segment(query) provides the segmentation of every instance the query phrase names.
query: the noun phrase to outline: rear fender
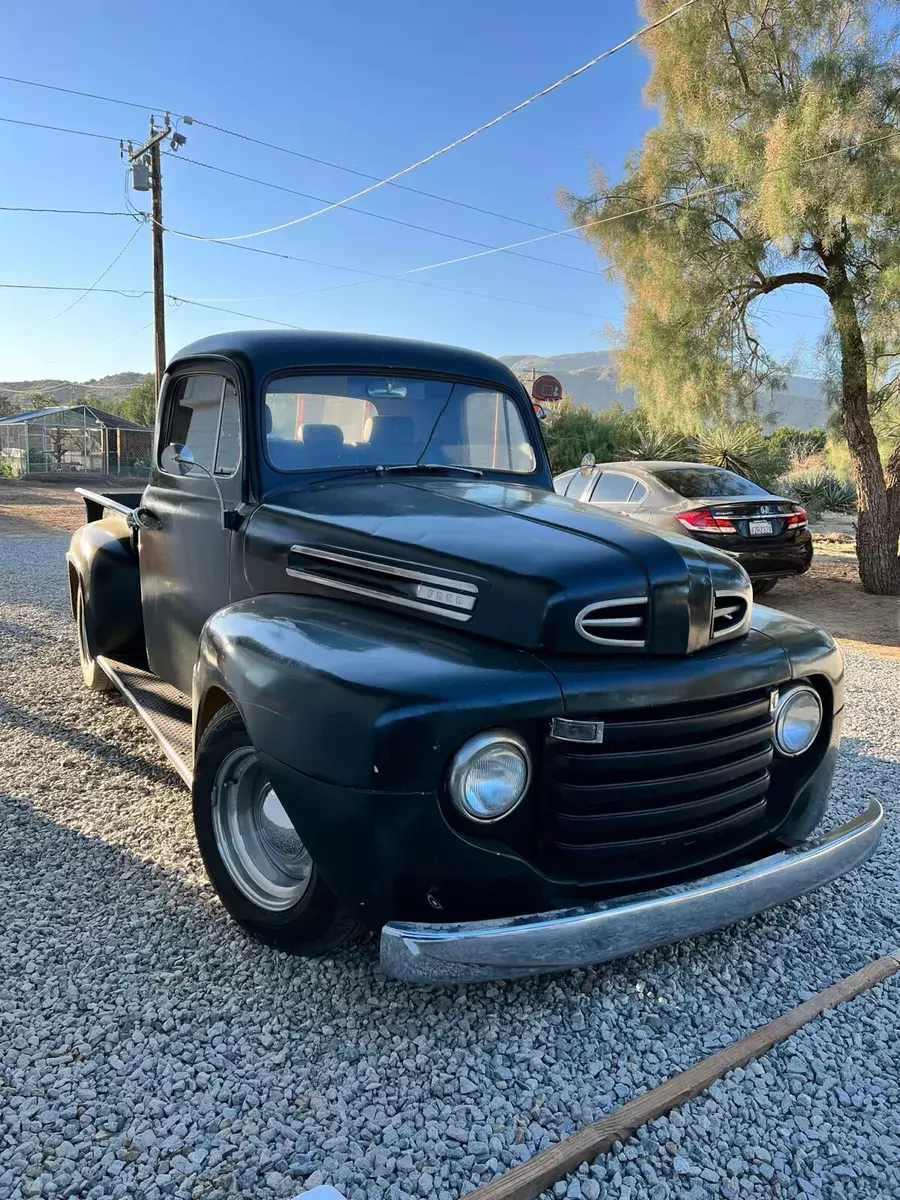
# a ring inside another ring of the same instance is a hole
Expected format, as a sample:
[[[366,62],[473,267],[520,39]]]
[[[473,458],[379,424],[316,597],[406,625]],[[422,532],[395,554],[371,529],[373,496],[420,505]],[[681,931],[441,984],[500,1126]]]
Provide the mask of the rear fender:
[[[86,616],[94,653],[113,657],[124,654],[140,656],[143,652],[144,641],[138,556],[132,544],[131,532],[121,515],[113,515],[83,526],[73,535],[67,554],[70,601],[74,616],[76,591],[80,584],[84,592]]]

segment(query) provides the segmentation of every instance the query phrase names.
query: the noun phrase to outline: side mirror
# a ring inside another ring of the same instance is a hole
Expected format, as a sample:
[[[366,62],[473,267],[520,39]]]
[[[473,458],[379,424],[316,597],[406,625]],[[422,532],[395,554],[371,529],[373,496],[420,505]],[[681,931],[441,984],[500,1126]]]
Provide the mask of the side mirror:
[[[161,464],[166,471],[171,474],[178,473],[184,475],[189,474],[196,462],[193,452],[185,445],[178,443],[172,443],[165,448],[161,455]]]

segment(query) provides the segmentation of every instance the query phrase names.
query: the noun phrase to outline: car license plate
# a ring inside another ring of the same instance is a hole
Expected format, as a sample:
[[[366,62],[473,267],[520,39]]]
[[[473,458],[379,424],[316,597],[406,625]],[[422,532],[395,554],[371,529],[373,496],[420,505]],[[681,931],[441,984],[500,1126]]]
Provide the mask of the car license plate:
[[[749,520],[749,533],[752,536],[769,535],[773,534],[773,526],[771,520]]]

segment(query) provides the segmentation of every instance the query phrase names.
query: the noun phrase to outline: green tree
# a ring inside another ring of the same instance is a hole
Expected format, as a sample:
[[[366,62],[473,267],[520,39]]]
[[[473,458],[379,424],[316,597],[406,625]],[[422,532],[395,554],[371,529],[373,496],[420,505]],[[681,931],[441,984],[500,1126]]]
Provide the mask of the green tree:
[[[0,417],[11,416],[23,412],[33,411],[44,408],[54,406],[59,403],[51,394],[35,391],[24,394],[0,395]]]
[[[868,0],[700,0],[644,40],[653,65],[646,93],[661,115],[615,187],[599,172],[591,196],[563,198],[575,223],[597,222],[583,231],[627,288],[625,332],[616,356],[621,382],[633,385],[648,408],[704,416],[745,412],[760,383],[777,377],[779,369],[754,318],[754,301],[785,287],[816,289],[828,306],[839,409],[853,464],[859,499],[857,547],[862,585],[869,592],[900,595],[900,443],[883,458],[872,422],[880,409],[896,404],[900,381],[900,136],[900,63],[892,19],[897,3]],[[648,19],[658,18],[671,8],[669,0],[641,0]]]
[[[127,419],[142,425],[154,426],[156,416],[156,394],[154,380],[150,378],[138,384],[129,391],[118,406],[119,413]]]

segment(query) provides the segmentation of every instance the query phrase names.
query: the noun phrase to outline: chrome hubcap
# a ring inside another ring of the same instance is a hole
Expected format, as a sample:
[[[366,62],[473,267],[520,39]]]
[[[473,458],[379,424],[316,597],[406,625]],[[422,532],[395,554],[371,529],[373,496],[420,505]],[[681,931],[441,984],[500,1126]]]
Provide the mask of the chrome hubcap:
[[[220,765],[213,784],[212,807],[213,830],[220,856],[236,886],[255,904],[270,911],[282,911],[296,905],[309,887],[313,866],[312,860],[264,773],[253,747],[244,747],[230,753]]]

